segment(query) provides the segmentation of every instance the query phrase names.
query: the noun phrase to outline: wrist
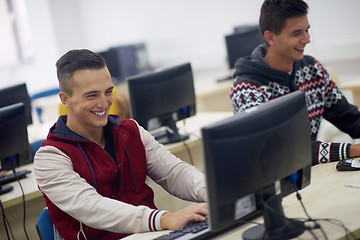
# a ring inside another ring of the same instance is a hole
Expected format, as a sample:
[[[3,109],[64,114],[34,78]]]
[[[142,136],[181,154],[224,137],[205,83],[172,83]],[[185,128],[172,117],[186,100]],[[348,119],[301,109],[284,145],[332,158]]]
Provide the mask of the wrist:
[[[349,154],[351,158],[358,157],[360,157],[360,144],[354,144],[350,145],[350,154]]]
[[[166,217],[168,216],[165,216],[169,213],[166,211],[162,211],[158,214],[160,214],[159,221],[159,226],[160,230],[165,230],[169,229],[167,225],[166,224],[167,222]]]

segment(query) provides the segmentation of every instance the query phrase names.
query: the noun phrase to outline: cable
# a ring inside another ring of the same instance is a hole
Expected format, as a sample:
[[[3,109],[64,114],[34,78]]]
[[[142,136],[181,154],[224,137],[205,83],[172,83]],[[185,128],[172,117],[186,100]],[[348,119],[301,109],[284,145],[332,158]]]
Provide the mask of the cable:
[[[7,218],[6,219],[5,211],[2,204],[2,202],[0,199],[0,205],[2,213],[4,225],[5,231],[6,229],[7,239],[10,240],[9,232],[9,230],[12,237],[12,239],[15,239],[12,231],[11,226]]]
[[[187,151],[190,161],[191,165],[195,166],[194,163],[194,161],[189,147],[186,142],[186,140],[184,140],[182,141]]]
[[[238,219],[240,220],[235,221],[238,223],[243,224],[250,224],[261,225],[263,224],[256,222],[252,221],[248,220],[250,221],[242,220]]]
[[[201,141],[201,137],[200,137],[196,134],[192,132],[187,132],[186,127],[185,129],[186,125],[186,119],[184,119],[182,120],[183,124],[183,130],[184,134],[195,137],[197,140]]]
[[[318,222],[321,221],[325,221],[338,226],[344,229],[346,238],[347,240],[350,235],[353,239],[357,239],[355,235],[339,220],[335,219],[315,219],[311,218],[306,209],[302,201],[302,198],[300,194],[297,189],[297,187],[294,183],[293,187],[294,186],[296,194],[296,196],[300,203],[303,209],[305,214],[305,215],[309,218],[304,221],[308,222],[312,222],[316,225],[312,229],[319,228],[323,235],[324,235],[325,239],[329,239],[328,238],[323,228]]]
[[[16,171],[12,161],[10,161],[12,171],[16,177],[16,179],[19,184],[22,194],[23,210],[23,229],[27,240],[29,240],[29,239],[26,228],[26,204],[24,191],[21,183],[17,175],[16,176]]]
[[[308,219],[305,221],[313,222],[314,224],[314,226],[309,230],[307,231],[311,232],[312,228],[313,229],[319,228],[325,238],[325,239],[329,239],[328,238],[324,230],[320,224],[314,219],[309,215],[303,203],[302,198],[299,192],[295,188],[296,194],[296,196],[300,203],[304,212]]]
[[[292,182],[292,187],[293,185],[296,195],[297,199],[298,199],[303,210],[308,219],[307,220],[307,221],[315,223],[313,224],[315,225],[311,228],[307,228],[306,230],[312,235],[313,235],[312,230],[318,228],[322,233],[325,239],[326,240],[328,239],[328,237],[321,225],[314,219],[309,215],[302,200],[301,194],[298,191],[298,190],[297,186],[295,182]]]
[[[261,197],[261,201],[264,207],[277,215],[288,221],[290,221],[297,226],[302,228],[306,231],[307,231],[312,235],[313,239],[318,239],[314,233],[311,231],[316,228],[320,228],[322,227],[318,224],[314,226],[316,227],[306,227],[305,225],[299,224],[295,221],[291,221],[291,220],[297,220],[301,222],[305,223],[306,221],[293,218],[288,218],[283,214],[282,214],[267,204],[267,202],[262,198]],[[325,239],[328,239],[325,233],[325,232],[322,231],[325,237]],[[313,221],[311,218],[310,219]]]
[[[201,142],[201,137],[200,137],[194,133],[192,133],[188,134],[194,137],[199,141]]]
[[[186,142],[186,140],[183,140],[182,142],[186,149],[188,154],[191,165],[196,166],[194,165],[194,161],[192,155],[192,154],[188,145]],[[183,121],[184,133],[187,134],[186,127],[185,129],[186,123],[185,119],[183,119]]]
[[[7,224],[8,222],[4,212],[4,209],[3,209],[1,201],[0,200],[0,204],[2,211],[3,220],[5,231],[6,231],[7,239],[11,239],[9,237],[8,227],[7,229]]]
[[[315,219],[318,221],[324,221],[337,226],[343,228],[344,232],[345,230],[345,235],[346,239],[350,239],[347,237],[351,236],[354,240],[358,239],[355,235],[355,234],[350,231],[340,220],[336,219]]]

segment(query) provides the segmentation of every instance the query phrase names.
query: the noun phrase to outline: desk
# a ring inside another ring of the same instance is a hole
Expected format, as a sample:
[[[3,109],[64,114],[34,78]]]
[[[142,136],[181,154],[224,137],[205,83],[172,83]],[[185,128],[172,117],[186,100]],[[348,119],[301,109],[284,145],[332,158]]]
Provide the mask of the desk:
[[[360,236],[360,208],[359,204],[360,198],[360,189],[345,187],[344,184],[348,183],[360,185],[360,172],[355,171],[351,172],[338,172],[335,168],[336,163],[328,163],[312,167],[312,177],[310,185],[300,191],[306,209],[311,217],[315,219],[324,218],[338,219],[359,238]],[[283,199],[283,204],[285,215],[291,218],[304,218],[306,217],[299,203],[294,194],[292,194]],[[255,225],[247,224],[212,239],[219,240],[237,240],[242,239],[242,234],[245,230]],[[320,222],[324,229],[329,239],[344,239],[344,232],[341,228],[328,223]],[[135,234],[124,239],[128,240],[144,240],[151,239],[169,232],[167,231]],[[295,239],[313,239],[309,233],[305,233]],[[315,232],[319,237],[319,239],[324,239],[320,232]],[[261,217],[255,221],[262,222]]]
[[[223,112],[227,111],[231,112],[233,111],[230,96],[230,89],[233,83],[232,79],[221,82],[217,82],[210,78],[208,82],[206,79],[201,79],[203,80],[195,81],[196,99],[197,112]]]
[[[350,90],[352,95],[353,100],[353,104],[359,107],[360,107],[360,79],[356,81],[342,82],[339,86],[341,90]]]
[[[201,127],[225,118],[232,116],[232,112],[218,113],[200,113],[186,120],[185,126],[181,121],[178,124],[181,133],[190,133],[190,138],[185,141],[188,151],[183,142],[166,145],[166,149],[170,151],[175,155],[185,161],[193,164],[200,169],[202,169],[200,131]],[[22,166],[19,170],[28,169],[32,171],[27,178],[20,180],[24,190],[27,210],[26,215],[26,228],[30,239],[38,239],[37,233],[35,227],[35,222],[38,215],[45,205],[41,194],[37,187],[32,164]],[[25,239],[22,223],[23,216],[22,197],[21,191],[17,182],[12,183],[14,190],[0,196],[2,202],[8,219],[10,223],[16,239]],[[166,192],[159,186],[148,179],[149,185],[154,189],[155,195],[155,202],[160,209],[167,209],[171,211],[179,209],[189,204],[188,202],[179,199],[172,196]],[[45,138],[52,123],[37,129],[34,126],[29,133],[29,139],[41,139]],[[6,239],[6,233],[4,229],[3,221],[0,222],[0,239]],[[192,156],[193,162],[191,162],[189,152]]]
[[[26,207],[26,228],[28,235],[30,239],[39,239],[35,227],[35,222],[38,215],[45,205],[43,198],[40,192],[37,187],[32,164],[27,164],[17,169],[20,170],[24,170],[25,169],[33,171],[31,173],[27,174],[27,178],[21,179],[20,181],[23,188],[24,192]],[[15,188],[11,192],[1,195],[0,196],[5,212],[7,218],[11,226],[15,239],[26,239],[23,228],[22,219],[23,221],[23,205],[22,194],[20,186],[17,181],[10,184]],[[0,239],[6,239],[6,234],[3,221],[1,221],[0,228]]]

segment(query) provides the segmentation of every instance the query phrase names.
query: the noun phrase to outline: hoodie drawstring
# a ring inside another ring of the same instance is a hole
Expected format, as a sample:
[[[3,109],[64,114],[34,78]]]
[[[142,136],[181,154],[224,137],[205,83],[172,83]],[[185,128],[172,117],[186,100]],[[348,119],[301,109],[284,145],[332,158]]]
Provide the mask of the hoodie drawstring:
[[[134,174],[132,166],[130,157],[127,149],[125,147],[125,152],[126,156],[129,166],[132,176],[132,177],[134,184],[136,193],[138,193],[137,183],[136,181],[135,174]]]
[[[92,174],[93,181],[93,185],[96,190],[97,190],[97,185],[94,171],[90,162],[85,152],[79,143],[77,143],[77,145],[81,151],[86,160],[87,163],[90,169],[91,174]]]

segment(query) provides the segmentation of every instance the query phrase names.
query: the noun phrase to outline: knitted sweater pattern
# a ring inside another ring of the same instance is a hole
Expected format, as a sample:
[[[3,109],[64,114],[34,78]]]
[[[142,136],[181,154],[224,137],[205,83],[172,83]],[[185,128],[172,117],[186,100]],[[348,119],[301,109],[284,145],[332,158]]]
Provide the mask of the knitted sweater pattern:
[[[349,152],[350,144],[344,143],[325,143],[317,142],[316,140],[322,118],[322,116],[342,130],[348,133],[353,137],[360,137],[360,129],[354,125],[347,125],[351,117],[356,116],[358,125],[360,125],[359,114],[356,107],[348,103],[346,99],[342,93],[332,80],[328,73],[321,63],[311,56],[306,56],[301,60],[295,62],[291,73],[282,72],[271,68],[264,62],[263,58],[266,52],[266,45],[261,45],[254,50],[250,57],[239,59],[235,66],[236,70],[234,74],[234,83],[230,91],[230,96],[232,103],[234,112],[239,112],[252,107],[298,90],[305,92],[305,95],[309,117],[310,129],[311,138],[313,142],[313,164],[322,163],[344,159],[349,157]],[[339,121],[335,115],[342,112],[348,112]]]

